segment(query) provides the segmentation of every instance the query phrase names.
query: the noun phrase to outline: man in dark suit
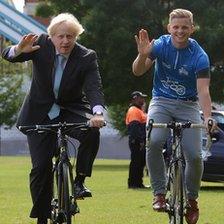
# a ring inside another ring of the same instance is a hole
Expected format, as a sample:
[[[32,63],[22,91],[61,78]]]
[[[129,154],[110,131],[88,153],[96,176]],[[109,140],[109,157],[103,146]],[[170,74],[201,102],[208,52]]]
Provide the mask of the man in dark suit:
[[[33,34],[25,35],[20,42],[16,45],[8,47],[2,53],[3,58],[11,62],[22,62],[32,60],[33,66],[33,71],[31,87],[24,101],[18,117],[17,125],[47,124],[60,122],[83,122],[90,119],[91,128],[85,131],[81,130],[75,131],[69,134],[80,141],[80,145],[78,150],[75,182],[74,184],[76,197],[92,197],[91,191],[85,187],[84,182],[86,176],[91,176],[92,166],[98,150],[99,144],[99,128],[103,126],[104,122],[103,112],[104,104],[104,99],[102,89],[101,78],[99,72],[96,54],[93,50],[88,49],[76,42],[77,38],[84,30],[82,26],[74,16],[67,13],[63,13],[53,18],[48,28],[48,35],[44,34],[37,36]],[[30,175],[30,187],[33,204],[30,217],[37,218],[37,224],[46,224],[47,220],[50,216],[51,190],[52,178],[51,172],[52,168],[52,159],[56,146],[56,136],[48,133],[43,134],[31,133],[27,136],[32,162],[32,169]]]

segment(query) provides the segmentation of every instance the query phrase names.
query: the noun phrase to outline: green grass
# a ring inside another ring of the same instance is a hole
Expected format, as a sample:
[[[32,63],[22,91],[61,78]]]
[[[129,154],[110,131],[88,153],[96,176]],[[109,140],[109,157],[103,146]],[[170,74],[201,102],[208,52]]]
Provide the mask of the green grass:
[[[127,189],[128,160],[96,160],[95,163],[92,178],[88,178],[86,182],[87,186],[92,190],[93,198],[78,201],[81,213],[76,216],[76,223],[79,224],[164,224],[168,223],[166,214],[153,212],[151,205],[152,197],[151,190],[133,190]],[[29,187],[30,157],[0,157],[0,224],[34,224],[35,220],[28,218],[31,205],[31,200],[29,192]],[[224,185],[216,183],[204,183],[200,195],[200,219],[198,224],[224,224]],[[148,182],[148,178],[144,178],[145,184]]]

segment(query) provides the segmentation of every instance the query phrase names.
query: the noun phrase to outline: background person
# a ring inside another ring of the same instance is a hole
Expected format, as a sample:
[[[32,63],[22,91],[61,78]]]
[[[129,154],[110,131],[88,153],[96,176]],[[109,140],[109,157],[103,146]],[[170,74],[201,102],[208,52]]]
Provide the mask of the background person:
[[[31,88],[24,101],[18,118],[17,125],[50,124],[60,122],[86,122],[89,118],[92,128],[86,131],[80,130],[73,131],[69,133],[71,137],[75,137],[81,142],[78,151],[76,166],[75,191],[75,197],[91,197],[92,195],[89,189],[85,188],[84,181],[86,176],[91,176],[92,166],[98,150],[99,144],[99,128],[104,125],[103,111],[104,99],[102,91],[101,77],[100,77],[96,54],[93,50],[88,49],[77,42],[77,38],[84,30],[82,26],[74,16],[70,14],[64,13],[53,18],[48,28],[48,35],[44,34],[37,36],[32,34],[25,35],[17,45],[6,48],[2,54],[5,59],[11,62],[22,62],[32,60],[33,64],[33,70]],[[29,133],[27,136],[32,162],[32,169],[30,175],[30,187],[33,205],[30,215],[33,218],[38,218],[37,224],[46,224],[47,220],[50,216],[52,189],[52,159],[56,146],[56,136],[48,133],[41,134],[35,133]]]
[[[145,188],[145,185],[143,183],[144,169],[146,164],[145,157],[145,131],[146,119],[147,115],[144,110],[145,108],[145,98],[148,96],[138,91],[134,91],[131,95],[131,103],[129,108],[127,112],[125,121],[128,129],[129,142],[129,146],[131,154],[131,159],[129,167],[128,188]]]
[[[169,23],[167,27],[169,34],[150,41],[146,30],[142,29],[139,31],[139,35],[135,37],[137,43],[138,55],[133,64],[133,73],[137,76],[144,74],[155,63],[152,97],[147,115],[157,123],[169,122],[173,120],[180,122],[190,121],[194,123],[200,123],[201,121],[199,110],[202,109],[205,119],[204,123],[208,126],[208,122],[211,118],[211,100],[209,91],[210,73],[210,66],[208,56],[198,43],[190,37],[194,30],[193,15],[190,11],[183,9],[174,9],[169,16]],[[201,130],[191,129],[184,130],[182,142],[186,164],[185,175],[185,179],[187,195],[187,204],[185,217],[188,224],[193,224],[197,223],[199,216],[197,201],[201,178],[203,170],[203,164],[201,154],[202,143],[201,138]],[[149,150],[147,150],[147,165],[150,173],[151,183],[154,195],[153,209],[157,211],[164,211],[166,206],[165,196],[166,192],[166,176],[164,160],[162,154],[162,149],[168,135],[168,130],[164,129],[153,129],[151,133]]]

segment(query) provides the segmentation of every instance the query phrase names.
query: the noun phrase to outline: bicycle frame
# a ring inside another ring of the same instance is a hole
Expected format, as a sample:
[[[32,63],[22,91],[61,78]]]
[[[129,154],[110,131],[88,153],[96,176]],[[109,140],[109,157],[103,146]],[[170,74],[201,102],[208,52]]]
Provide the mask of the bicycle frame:
[[[51,213],[51,224],[72,224],[72,216],[79,212],[79,209],[76,200],[74,196],[73,182],[73,167],[70,161],[68,152],[68,148],[67,144],[69,140],[67,136],[66,137],[66,132],[73,128],[83,128],[87,129],[89,126],[89,122],[85,123],[63,123],[44,125],[20,126],[19,129],[26,132],[39,132],[37,133],[46,132],[52,132],[57,135],[58,145],[54,159],[52,172],[53,176],[52,197],[51,208],[52,206]]]
[[[169,217],[169,224],[183,224],[184,209],[186,202],[186,194],[184,176],[184,171],[185,165],[184,158],[181,145],[182,133],[185,128],[205,128],[205,125],[201,124],[193,124],[189,122],[185,123],[172,122],[168,123],[155,123],[151,118],[147,126],[147,138],[146,136],[147,147],[149,147],[149,138],[152,128],[168,128],[171,130],[172,144],[172,148],[171,153],[167,167],[167,183],[166,187],[168,192],[167,193],[167,202],[166,211]]]
[[[186,202],[186,193],[184,181],[184,159],[181,147],[182,129],[178,128],[176,129],[171,129],[172,147],[172,149],[170,161],[167,170],[167,188],[168,192],[167,197],[167,208],[166,210],[169,216],[170,224],[183,224],[184,208],[184,206]]]
[[[53,193],[52,204],[51,202],[52,208],[52,220],[53,224],[59,223],[63,223],[70,224],[72,221],[71,216],[79,212],[79,209],[75,199],[73,196],[74,195],[73,182],[74,182],[73,178],[72,165],[71,165],[68,153],[67,142],[65,134],[63,134],[61,129],[58,129],[57,135],[58,141],[58,146],[56,154],[55,160],[53,163],[53,176],[54,180]]]

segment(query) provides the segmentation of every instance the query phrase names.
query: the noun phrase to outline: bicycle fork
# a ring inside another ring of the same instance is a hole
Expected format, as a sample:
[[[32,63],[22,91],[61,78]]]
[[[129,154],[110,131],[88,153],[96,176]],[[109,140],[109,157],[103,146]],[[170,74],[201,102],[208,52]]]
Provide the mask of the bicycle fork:
[[[71,223],[71,216],[74,216],[75,214],[80,212],[76,201],[74,197],[70,192],[73,192],[73,179],[72,168],[71,164],[65,161],[61,160],[60,162],[55,162],[53,169],[54,179],[54,183],[53,196],[51,204],[52,208],[52,216],[53,224]],[[68,188],[71,187],[70,189]]]
[[[167,189],[169,193],[169,195],[167,199],[167,207],[166,212],[168,213],[169,217],[169,224],[183,224],[184,208],[184,200],[186,197],[185,189],[184,172],[184,161],[181,149],[180,142],[180,134],[182,133],[178,132],[180,133],[176,133],[172,136],[177,136],[175,140],[173,137],[172,151],[172,155],[171,160],[168,167],[167,178],[168,178],[167,183]]]

